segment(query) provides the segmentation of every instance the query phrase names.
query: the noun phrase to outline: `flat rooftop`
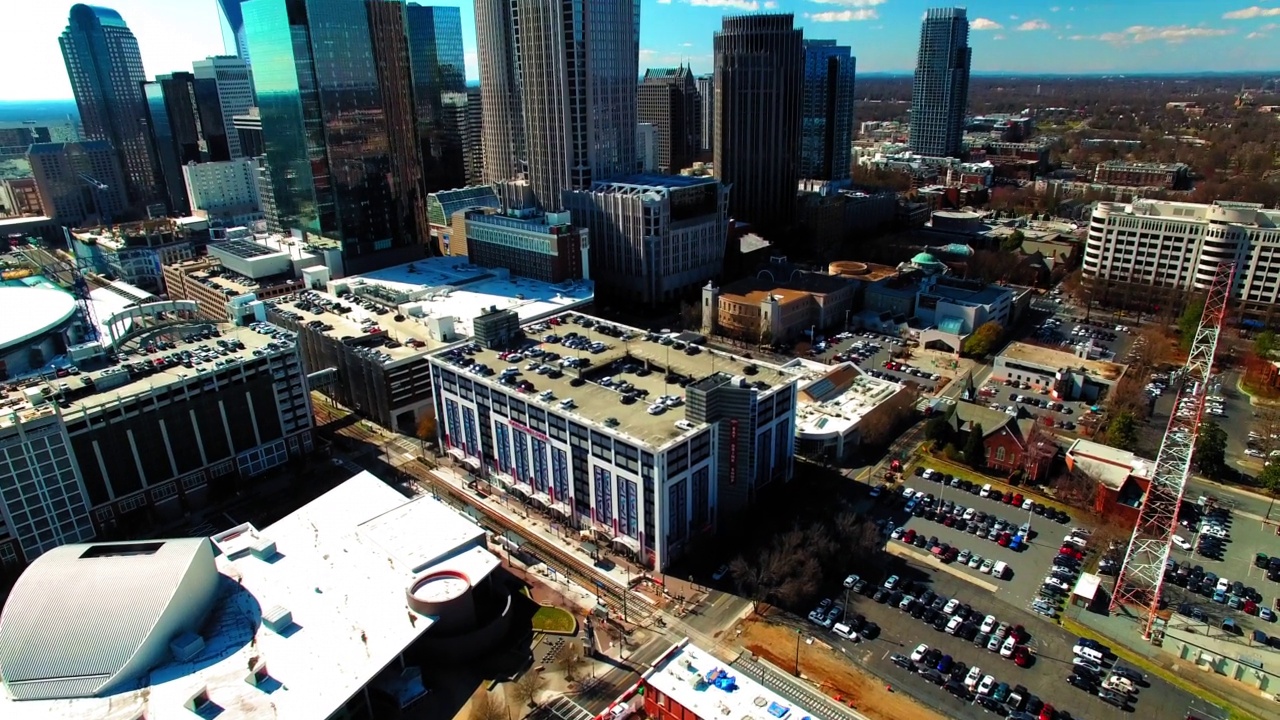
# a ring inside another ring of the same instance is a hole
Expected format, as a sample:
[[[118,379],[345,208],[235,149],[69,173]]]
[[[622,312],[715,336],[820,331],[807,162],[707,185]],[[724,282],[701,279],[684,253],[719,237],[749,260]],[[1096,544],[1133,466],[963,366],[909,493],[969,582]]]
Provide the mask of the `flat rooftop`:
[[[901,384],[872,377],[864,373],[852,363],[841,363],[801,388],[798,398],[796,421],[797,433],[817,436],[842,434],[853,427],[870,412],[903,389]]]
[[[451,363],[446,349],[433,355],[436,361],[477,382],[484,382],[516,396],[518,389],[500,384],[499,377],[507,367],[519,368],[518,379],[530,381],[535,388],[525,394],[530,402],[552,407],[585,423],[604,427],[611,417],[620,423],[610,431],[631,437],[648,446],[661,447],[687,433],[674,425],[677,420],[688,420],[684,403],[655,415],[646,409],[662,395],[686,397],[680,382],[666,382],[669,374],[696,382],[717,373],[743,377],[750,382],[762,382],[773,388],[806,376],[802,368],[786,368],[699,346],[695,356],[671,343],[664,346],[661,334],[651,334],[652,340],[646,339],[647,332],[603,321],[576,312],[554,316],[563,323],[556,327],[544,322],[525,324],[530,346],[566,357],[580,357],[591,362],[585,369],[563,368],[561,378],[537,373],[537,365],[548,364],[559,368],[559,360],[547,361],[527,357],[519,361],[501,360],[502,350],[482,349],[467,357],[492,369],[496,374],[483,378]],[[607,347],[599,353],[569,349],[560,343],[543,341],[551,333],[564,340],[571,331]],[[649,393],[632,404],[622,404],[622,393],[601,383],[606,379],[629,382],[637,389]],[[600,332],[600,324],[623,331],[631,339],[623,339]],[[570,410],[559,408],[559,402],[571,398],[576,406]],[[553,396],[543,401],[538,395],[549,390]],[[643,373],[623,371],[628,363]],[[592,327],[577,324],[585,319]]]
[[[1087,375],[1111,382],[1117,381],[1125,371],[1126,366],[1108,361],[1086,359],[1067,352],[1040,346],[1015,341],[1006,346],[1000,353],[999,357],[1026,363],[1050,370],[1064,369],[1083,370]]]
[[[797,706],[685,639],[670,650],[644,675],[643,682],[667,696],[700,718],[725,718],[733,720],[798,720],[812,716],[813,712]]]
[[[1010,289],[1002,286],[984,285],[980,288],[958,287],[940,282],[935,284],[926,293],[932,295],[956,302],[989,305],[996,303],[1004,296],[1015,293]]]
[[[427,325],[430,318],[451,317],[456,337],[469,339],[473,334],[473,319],[493,307],[514,310],[522,321],[530,321],[590,302],[594,297],[594,286],[589,280],[554,285],[472,265],[455,257],[437,257],[413,262],[361,275],[330,281],[330,288],[341,286],[353,288],[363,283],[373,283],[395,291],[410,293],[428,292],[424,298],[403,303],[394,311],[384,308],[381,314],[358,303],[338,298],[332,291],[311,291],[330,302],[337,302],[352,309],[346,315],[330,312],[317,313],[298,304],[298,298],[292,295],[267,301],[278,309],[299,313],[302,325],[317,319],[334,327],[325,334],[339,339],[364,335],[365,321],[371,320],[401,347],[382,347],[394,362],[421,355],[422,350],[404,343],[414,338],[432,349],[458,341],[438,342],[430,337]]]
[[[8,720],[58,717],[100,720],[177,719],[197,717],[184,704],[202,688],[228,718],[270,718],[307,720],[329,716],[374,679],[434,624],[435,619],[406,610],[406,591],[421,571],[456,570],[477,584],[498,566],[498,559],[483,547],[483,529],[427,495],[410,501],[367,471],[362,472],[264,530],[244,524],[211,538],[220,552],[215,565],[222,576],[219,596],[202,633],[206,647],[189,662],[169,661],[144,676],[143,687],[107,697],[23,702],[0,696],[0,714]],[[247,681],[248,669],[255,660],[265,663],[270,680],[257,686]],[[287,610],[293,621],[276,631],[269,628],[263,618],[279,618]],[[252,549],[274,542],[276,551],[266,558]]]

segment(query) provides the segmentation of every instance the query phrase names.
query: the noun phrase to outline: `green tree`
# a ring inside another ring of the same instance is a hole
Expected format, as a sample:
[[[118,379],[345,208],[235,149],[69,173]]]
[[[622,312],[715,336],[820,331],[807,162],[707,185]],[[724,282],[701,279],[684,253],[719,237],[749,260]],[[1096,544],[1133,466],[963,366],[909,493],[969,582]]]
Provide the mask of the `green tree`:
[[[925,437],[936,446],[944,446],[950,439],[952,429],[949,422],[944,416],[938,415],[929,420],[925,427]]]
[[[1133,414],[1129,412],[1122,412],[1115,417],[1108,426],[1107,439],[1110,445],[1119,449],[1133,451],[1137,446],[1137,423]]]
[[[1012,233],[1001,242],[1001,249],[1007,252],[1018,251],[1021,247],[1026,235],[1019,229],[1014,229]]]
[[[1280,463],[1271,463],[1266,465],[1257,478],[1258,483],[1269,492],[1274,495],[1280,495]]]
[[[981,467],[984,462],[984,458],[983,429],[981,425],[975,423],[972,427],[966,440],[963,453],[965,461],[971,466],[977,468]]]
[[[1184,350],[1190,349],[1204,309],[1204,300],[1196,300],[1188,305],[1179,319],[1177,325],[1180,338],[1180,345]]]
[[[1277,338],[1275,333],[1269,330],[1260,333],[1254,338],[1253,351],[1256,356],[1261,359],[1269,359],[1276,349]]]
[[[1004,332],[1003,326],[998,322],[990,321],[978,327],[964,342],[962,349],[965,354],[977,357],[986,356],[995,350]]]
[[[1200,472],[1208,477],[1215,479],[1219,478],[1226,469],[1225,455],[1227,443],[1227,432],[1214,422],[1206,422],[1201,427],[1196,440],[1193,458],[1195,465]]]

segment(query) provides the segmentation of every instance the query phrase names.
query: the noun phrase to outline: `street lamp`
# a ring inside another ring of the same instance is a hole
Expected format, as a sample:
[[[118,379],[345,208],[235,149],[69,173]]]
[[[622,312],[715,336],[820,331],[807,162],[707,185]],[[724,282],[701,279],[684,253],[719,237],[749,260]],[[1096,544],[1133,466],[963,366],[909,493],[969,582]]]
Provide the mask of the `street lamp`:
[[[800,675],[799,656],[800,650],[800,643],[803,633],[802,629],[797,629],[795,657],[795,674],[798,678]]]

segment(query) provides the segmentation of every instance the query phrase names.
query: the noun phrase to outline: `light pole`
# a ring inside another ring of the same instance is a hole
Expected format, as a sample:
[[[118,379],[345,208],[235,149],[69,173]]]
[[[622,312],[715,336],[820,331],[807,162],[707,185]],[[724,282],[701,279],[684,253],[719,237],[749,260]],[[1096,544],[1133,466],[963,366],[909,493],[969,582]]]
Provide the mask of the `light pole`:
[[[803,630],[797,629],[796,632],[795,671],[795,676],[800,677],[799,655],[800,651],[800,642],[803,634]]]

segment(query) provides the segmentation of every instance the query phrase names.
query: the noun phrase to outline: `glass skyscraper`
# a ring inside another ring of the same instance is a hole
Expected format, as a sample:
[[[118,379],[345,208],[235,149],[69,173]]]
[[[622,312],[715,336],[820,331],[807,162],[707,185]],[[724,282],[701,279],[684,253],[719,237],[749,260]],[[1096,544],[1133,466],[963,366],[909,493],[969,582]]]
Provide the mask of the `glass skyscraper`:
[[[854,117],[855,63],[849,47],[838,46],[834,40],[806,40],[804,44],[805,52],[800,168],[800,178],[835,181],[846,180],[850,177],[851,151]]]
[[[247,65],[250,61],[242,9],[241,4],[246,0],[218,0],[219,14],[225,52],[229,55],[239,56]]]
[[[242,5],[248,46],[251,54],[266,157],[281,225],[341,241],[347,273],[407,260],[422,252],[414,208],[421,205],[421,161],[417,149],[403,4],[395,0],[249,0]]]
[[[960,153],[970,73],[971,51],[968,45],[969,25],[965,8],[937,8],[928,10],[923,21],[913,86],[910,125],[910,147],[913,152],[927,156],[958,157]]]
[[[135,205],[149,204],[157,199],[156,177],[146,123],[146,110],[142,87],[145,75],[136,38],[116,10],[79,4],[71,7],[68,25],[60,37],[60,44],[87,140],[106,140],[120,154],[128,186],[127,194],[131,203]]]
[[[466,171],[462,151],[461,127],[452,116],[457,95],[466,93],[465,70],[460,11],[453,7],[426,6],[410,3],[407,7],[407,23],[413,84],[427,192],[459,187],[466,182]],[[452,107],[444,107],[447,96]]]
[[[216,81],[196,78],[192,73],[179,72],[156,76],[155,80],[144,83],[148,122],[157,169],[167,205],[172,212],[186,215],[190,210],[182,167],[188,163],[227,161],[231,157]]]

